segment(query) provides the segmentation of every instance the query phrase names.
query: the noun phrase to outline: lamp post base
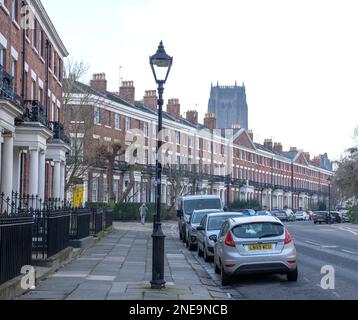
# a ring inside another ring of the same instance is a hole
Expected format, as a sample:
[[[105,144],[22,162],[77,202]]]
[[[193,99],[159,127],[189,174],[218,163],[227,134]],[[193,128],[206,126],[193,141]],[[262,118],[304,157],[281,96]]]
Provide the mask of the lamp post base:
[[[151,289],[164,289],[166,283],[164,279],[164,256],[165,246],[164,248],[165,240],[165,236],[162,231],[161,225],[160,223],[155,225],[156,227],[152,235],[153,242],[152,269],[152,274]]]

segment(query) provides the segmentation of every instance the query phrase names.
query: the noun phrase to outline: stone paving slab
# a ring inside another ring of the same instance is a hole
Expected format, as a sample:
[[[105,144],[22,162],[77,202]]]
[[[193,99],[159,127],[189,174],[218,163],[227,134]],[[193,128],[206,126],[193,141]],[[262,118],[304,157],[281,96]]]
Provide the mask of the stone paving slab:
[[[166,235],[165,274],[166,288],[162,290],[152,290],[150,286],[152,263],[152,244],[151,233],[152,223],[144,226],[137,223],[125,223],[115,224],[115,231],[106,238],[101,239],[91,248],[84,252],[82,256],[71,262],[37,286],[37,289],[19,298],[27,300],[35,299],[76,300],[199,300],[228,299],[227,294],[213,282],[210,276],[183,246],[179,239],[175,228],[176,222],[163,224],[163,230]]]

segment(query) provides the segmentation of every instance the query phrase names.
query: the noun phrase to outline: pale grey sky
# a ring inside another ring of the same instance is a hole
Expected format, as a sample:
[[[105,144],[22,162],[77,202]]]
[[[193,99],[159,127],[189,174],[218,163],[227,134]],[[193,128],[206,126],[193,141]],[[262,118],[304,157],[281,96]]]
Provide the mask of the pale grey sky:
[[[121,74],[124,80],[133,80],[136,87],[136,99],[140,101],[146,89],[156,89],[149,65],[149,56],[156,51],[159,41],[163,40],[167,53],[174,56],[174,65],[165,89],[165,98],[179,98],[182,106],[182,112],[197,108],[202,119],[207,110],[211,82],[229,85],[245,82],[249,107],[249,127],[254,130],[255,141],[262,143],[265,138],[272,138],[277,142],[282,142],[286,150],[292,145],[316,155],[327,152],[331,158],[337,159],[343,151],[353,144],[352,136],[354,129],[358,124],[358,44],[357,40],[358,20],[358,2],[354,0],[152,0],[60,0],[42,0],[43,3],[73,59],[85,61],[91,65],[90,73],[106,72],[110,90],[118,90],[119,80],[119,66],[123,66]]]

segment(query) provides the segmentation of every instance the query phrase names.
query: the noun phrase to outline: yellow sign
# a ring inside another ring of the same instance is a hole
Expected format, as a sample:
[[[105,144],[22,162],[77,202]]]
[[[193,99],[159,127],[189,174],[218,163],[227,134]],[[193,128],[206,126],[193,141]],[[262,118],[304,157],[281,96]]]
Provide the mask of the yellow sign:
[[[73,197],[73,204],[76,209],[82,205],[83,205],[84,197],[84,187],[82,186],[76,186],[74,190]]]

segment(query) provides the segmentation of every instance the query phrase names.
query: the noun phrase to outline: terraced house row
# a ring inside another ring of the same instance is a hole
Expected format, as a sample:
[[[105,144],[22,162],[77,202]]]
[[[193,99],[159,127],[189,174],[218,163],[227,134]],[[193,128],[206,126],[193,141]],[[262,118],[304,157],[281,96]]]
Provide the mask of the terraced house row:
[[[63,62],[68,53],[40,0],[0,0],[0,152],[1,206],[4,211],[7,198],[11,202],[14,197],[22,197],[26,195],[34,196],[38,201],[53,198],[64,199],[66,154],[69,150],[69,141],[65,135],[62,123],[63,113],[62,108],[63,86]]]
[[[263,144],[255,143],[253,131],[242,129],[238,124],[228,129],[217,129],[215,113],[206,113],[203,124],[198,123],[198,111],[188,111],[185,117],[181,116],[181,107],[178,99],[169,99],[164,114],[163,124],[165,129],[162,136],[165,143],[162,152],[164,171],[162,190],[162,198],[164,203],[171,205],[178,194],[219,194],[224,204],[238,200],[257,199],[266,209],[282,209],[286,207],[296,209],[308,209],[328,199],[328,178],[333,174],[327,154],[311,158],[310,154],[294,148],[284,152],[281,144],[268,139]],[[105,74],[95,74],[89,85],[77,82],[72,87],[72,96],[68,118],[68,129],[72,144],[72,149],[81,144],[81,156],[94,145],[123,143],[126,138],[127,150],[126,154],[116,153],[112,177],[108,177],[107,161],[102,161],[85,171],[78,182],[84,189],[83,202],[110,201],[109,184],[113,180],[114,195],[117,200],[131,182],[128,168],[134,149],[137,165],[134,170],[134,185],[126,200],[133,202],[155,202],[155,169],[157,126],[157,100],[156,91],[148,90],[141,101],[135,101],[135,89],[133,81],[124,81],[117,92],[108,92]],[[90,130],[79,129],[78,123],[91,122]],[[78,118],[74,119],[74,114],[86,115],[90,119]],[[178,179],[181,187],[178,193]]]

